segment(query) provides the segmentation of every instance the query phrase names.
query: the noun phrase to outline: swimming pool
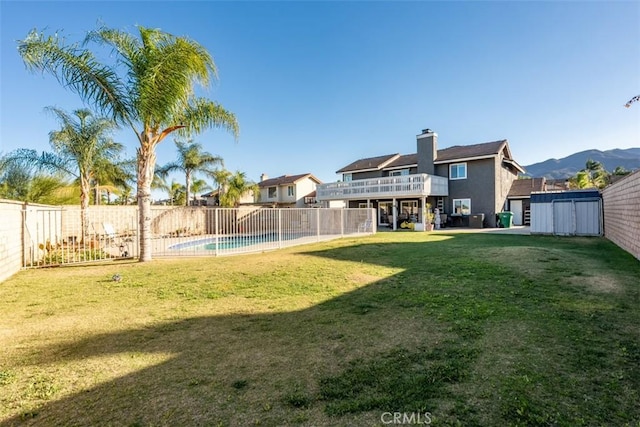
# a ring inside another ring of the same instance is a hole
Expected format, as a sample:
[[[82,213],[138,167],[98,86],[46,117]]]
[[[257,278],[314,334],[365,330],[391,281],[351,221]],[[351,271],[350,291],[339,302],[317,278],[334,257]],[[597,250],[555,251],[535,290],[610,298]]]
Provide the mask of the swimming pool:
[[[184,251],[209,251],[234,249],[261,244],[277,244],[279,240],[277,232],[259,235],[244,235],[228,236],[212,237],[184,242],[179,243],[169,246],[167,250]],[[293,240],[302,236],[295,234],[285,234],[281,236],[281,240]]]

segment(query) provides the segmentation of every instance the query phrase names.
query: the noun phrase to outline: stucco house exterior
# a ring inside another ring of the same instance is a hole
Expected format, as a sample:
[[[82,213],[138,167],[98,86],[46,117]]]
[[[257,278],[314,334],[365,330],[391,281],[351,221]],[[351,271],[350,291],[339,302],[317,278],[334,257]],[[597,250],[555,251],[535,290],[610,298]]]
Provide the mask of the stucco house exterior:
[[[417,138],[417,153],[407,155],[391,154],[357,160],[336,171],[344,177],[342,181],[318,185],[317,195],[318,201],[344,200],[347,207],[374,207],[377,211],[378,225],[395,228],[415,224],[409,228],[424,229],[429,221],[438,223],[438,217],[433,220],[428,216],[427,205],[438,210],[440,222],[443,226],[468,225],[470,217],[484,216],[484,227],[496,227],[496,213],[504,210],[511,185],[524,170],[513,158],[507,140],[503,140],[464,146],[455,146],[438,150],[437,145],[437,133],[425,128]]]
[[[205,206],[219,206],[219,198],[220,190],[215,190],[202,195],[202,197],[205,201]],[[242,195],[238,202],[239,205],[250,205],[255,203],[253,191],[249,191]]]
[[[316,193],[316,186],[322,182],[310,173],[295,175],[284,175],[274,178],[269,178],[266,174],[262,174],[261,180],[258,184],[260,191],[260,197],[258,203],[264,205],[268,205],[279,208],[286,207],[304,208],[305,207],[316,207],[317,203]]]

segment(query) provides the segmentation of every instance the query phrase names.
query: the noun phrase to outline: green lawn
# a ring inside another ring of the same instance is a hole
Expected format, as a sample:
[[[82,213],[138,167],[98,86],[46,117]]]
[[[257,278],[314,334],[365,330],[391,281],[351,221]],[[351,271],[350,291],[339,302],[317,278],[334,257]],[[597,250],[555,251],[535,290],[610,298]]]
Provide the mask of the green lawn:
[[[0,286],[0,425],[228,426],[335,425],[384,425],[396,411],[424,424],[474,426],[535,425],[583,426],[640,425],[640,261],[600,238],[563,238],[486,234],[383,233],[369,237],[345,239],[262,254],[216,258],[198,258],[23,271]],[[116,272],[123,278],[119,283],[111,279]]]

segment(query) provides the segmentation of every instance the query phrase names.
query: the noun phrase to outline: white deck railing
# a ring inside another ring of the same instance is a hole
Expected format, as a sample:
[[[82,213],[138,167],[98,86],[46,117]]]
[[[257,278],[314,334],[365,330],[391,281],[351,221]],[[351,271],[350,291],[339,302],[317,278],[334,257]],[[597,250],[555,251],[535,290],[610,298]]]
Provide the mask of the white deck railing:
[[[375,198],[385,198],[415,196],[448,196],[448,178],[439,176],[426,174],[415,174],[411,175],[389,177],[385,177],[321,184],[316,188],[318,201],[329,200],[341,200]]]

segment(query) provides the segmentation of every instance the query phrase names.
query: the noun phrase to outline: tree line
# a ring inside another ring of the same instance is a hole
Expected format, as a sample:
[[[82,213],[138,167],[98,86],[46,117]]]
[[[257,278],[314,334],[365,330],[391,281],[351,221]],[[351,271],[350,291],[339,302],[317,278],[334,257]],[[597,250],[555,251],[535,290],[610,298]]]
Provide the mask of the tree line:
[[[124,146],[112,140],[107,134],[114,124],[103,118],[95,118],[88,109],[76,110],[73,114],[51,107],[46,107],[61,119],[62,129],[49,133],[52,151],[39,153],[31,149],[17,149],[0,157],[0,198],[36,203],[59,205],[80,204],[84,209],[90,204],[127,205],[137,203],[133,192],[135,185],[135,158],[122,158]],[[188,206],[195,203],[198,195],[208,191],[215,191],[215,205],[223,207],[236,207],[243,196],[249,193],[258,194],[260,188],[241,171],[231,172],[225,169],[223,159],[205,151],[200,143],[175,139],[178,154],[176,160],[157,167],[150,188],[166,192],[167,198],[163,204]],[[171,172],[184,173],[185,180],[181,183],[175,180],[167,181]]]
[[[602,163],[591,159],[586,160],[585,167],[573,176],[569,178],[569,188],[576,189],[582,189],[593,188],[602,189],[609,185],[616,176],[623,176],[631,173],[623,167],[619,166],[615,168],[612,172],[607,171]]]

